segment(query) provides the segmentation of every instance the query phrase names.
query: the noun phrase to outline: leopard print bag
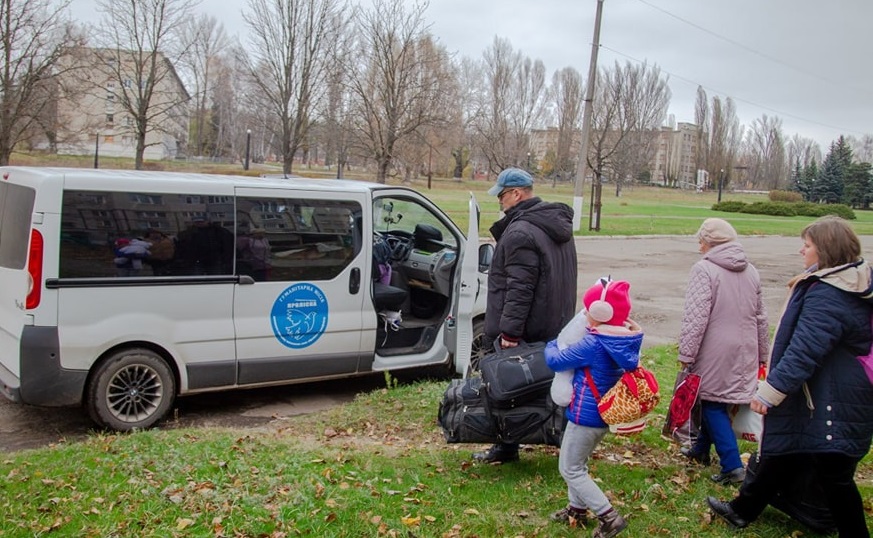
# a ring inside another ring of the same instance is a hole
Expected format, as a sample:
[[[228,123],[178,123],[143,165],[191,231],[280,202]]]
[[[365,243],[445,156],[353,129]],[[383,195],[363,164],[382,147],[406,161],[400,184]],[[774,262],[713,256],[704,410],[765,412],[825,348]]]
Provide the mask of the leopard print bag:
[[[601,397],[591,377],[590,369],[586,368],[585,372],[588,383],[598,404],[598,410],[603,420],[611,426],[630,424],[644,425],[643,419],[652,411],[660,401],[659,386],[654,374],[640,365],[637,369],[625,372],[616,384]],[[613,431],[623,431],[619,428]]]

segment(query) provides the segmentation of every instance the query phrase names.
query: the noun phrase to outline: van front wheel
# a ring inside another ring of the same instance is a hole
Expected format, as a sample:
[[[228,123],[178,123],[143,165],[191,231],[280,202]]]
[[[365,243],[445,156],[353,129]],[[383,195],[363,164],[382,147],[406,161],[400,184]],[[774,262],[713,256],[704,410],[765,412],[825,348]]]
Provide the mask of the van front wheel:
[[[172,405],[176,393],[175,379],[164,359],[151,350],[136,348],[117,352],[102,363],[95,373],[89,386],[86,405],[91,418],[100,426],[118,431],[129,431],[135,429],[145,429],[152,426],[165,415]]]

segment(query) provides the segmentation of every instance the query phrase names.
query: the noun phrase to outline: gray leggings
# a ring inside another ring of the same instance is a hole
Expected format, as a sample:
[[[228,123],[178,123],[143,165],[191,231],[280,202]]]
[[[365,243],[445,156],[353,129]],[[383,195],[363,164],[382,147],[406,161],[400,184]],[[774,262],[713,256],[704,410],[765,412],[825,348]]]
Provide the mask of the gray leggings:
[[[569,504],[574,507],[583,509],[588,508],[598,516],[603,514],[611,508],[611,504],[600,488],[589,476],[587,462],[590,456],[607,432],[609,428],[595,428],[579,425],[568,421],[562,440],[559,458],[559,470],[567,485]]]

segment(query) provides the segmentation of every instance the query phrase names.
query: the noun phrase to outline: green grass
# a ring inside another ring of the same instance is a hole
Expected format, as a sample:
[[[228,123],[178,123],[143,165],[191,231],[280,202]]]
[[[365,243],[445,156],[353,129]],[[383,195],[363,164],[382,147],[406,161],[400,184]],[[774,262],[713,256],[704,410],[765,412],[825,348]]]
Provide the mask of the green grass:
[[[315,536],[319,537],[382,536],[406,537],[579,536],[581,531],[548,521],[548,514],[566,504],[566,489],[557,469],[556,448],[528,446],[518,464],[495,466],[471,464],[470,455],[477,445],[446,445],[434,418],[446,380],[405,383],[357,396],[355,402],[316,414],[289,418],[274,428],[237,431],[205,428],[142,432],[124,435],[93,435],[88,441],[10,454],[0,464],[0,509],[5,515],[0,524],[0,536]],[[663,346],[646,350],[643,360],[661,381],[663,397],[649,427],[639,436],[622,438],[609,435],[590,463],[591,473],[631,524],[625,536],[729,537],[736,534],[723,523],[711,519],[704,500],[707,494],[729,499],[737,490],[712,483],[707,477],[718,469],[687,465],[674,446],[659,436],[676,368],[676,346]],[[777,511],[770,509],[743,535],[758,538],[779,538],[806,535],[809,531]],[[873,462],[869,455],[857,474],[869,515],[872,490]],[[742,451],[754,450],[753,444],[741,443]]]

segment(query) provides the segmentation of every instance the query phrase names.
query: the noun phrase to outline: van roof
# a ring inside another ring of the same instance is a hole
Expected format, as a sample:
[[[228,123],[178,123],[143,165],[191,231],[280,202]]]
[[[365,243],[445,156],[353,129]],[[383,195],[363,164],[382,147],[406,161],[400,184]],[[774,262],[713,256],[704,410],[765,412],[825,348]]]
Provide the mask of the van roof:
[[[105,181],[108,188],[117,189],[119,180],[134,182],[145,180],[158,183],[208,183],[214,185],[219,181],[239,187],[266,187],[285,188],[294,187],[309,190],[353,192],[365,192],[385,188],[389,186],[373,182],[339,179],[314,179],[295,177],[284,178],[270,177],[257,177],[181,172],[124,170],[116,169],[94,169],[80,168],[8,166],[0,168],[3,176],[20,174],[34,176],[43,179],[63,177],[64,181],[73,185],[78,181],[87,182],[92,185]]]

